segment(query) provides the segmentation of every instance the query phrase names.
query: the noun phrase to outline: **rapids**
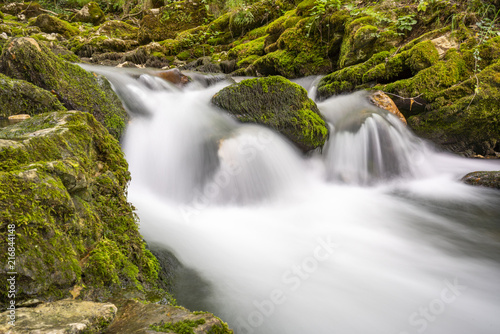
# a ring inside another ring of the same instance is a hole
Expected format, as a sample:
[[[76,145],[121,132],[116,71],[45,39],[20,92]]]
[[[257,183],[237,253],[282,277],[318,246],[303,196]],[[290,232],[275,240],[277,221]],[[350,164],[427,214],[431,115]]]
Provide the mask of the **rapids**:
[[[478,170],[500,170],[500,162],[467,159],[440,152],[414,135],[393,116],[368,105],[360,93],[332,98],[317,104],[332,130],[324,150],[305,157],[280,135],[260,126],[240,124],[210,105],[210,97],[229,83],[223,82],[207,88],[195,83],[183,91],[161,84],[146,74],[129,74],[101,68],[96,70],[106,75],[134,117],[127,130],[123,145],[132,175],[128,198],[138,210],[141,232],[148,242],[169,249],[183,265],[177,276],[178,303],[194,310],[207,310],[219,316],[238,334],[256,333],[377,334],[381,333],[497,334],[500,329],[500,192],[464,185],[458,180],[467,173]]]

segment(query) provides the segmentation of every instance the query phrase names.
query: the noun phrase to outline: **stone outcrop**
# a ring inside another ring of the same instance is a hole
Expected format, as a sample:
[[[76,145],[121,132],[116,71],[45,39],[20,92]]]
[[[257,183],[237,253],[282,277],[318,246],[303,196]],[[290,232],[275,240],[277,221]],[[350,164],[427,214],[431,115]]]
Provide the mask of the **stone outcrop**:
[[[29,82],[52,93],[69,110],[73,109],[92,113],[116,138],[120,138],[128,120],[128,116],[119,99],[113,91],[109,83],[105,78],[94,75],[84,70],[79,66],[68,62],[55,55],[48,47],[32,38],[11,38],[6,44],[0,58],[0,71],[9,77]]]
[[[69,290],[76,285],[87,287],[80,294],[85,297],[94,298],[112,293],[113,287],[127,287],[133,290],[142,290],[154,287],[158,278],[159,263],[146,246],[139,233],[133,208],[126,200],[126,188],[130,178],[125,159],[118,143],[91,114],[73,111],[42,114],[0,130],[0,226],[6,231],[9,224],[15,224],[17,302],[34,297],[46,299],[58,299],[70,296]],[[0,279],[6,281],[8,269],[6,264],[0,267]],[[0,293],[0,303],[6,306],[7,292],[4,288]]]
[[[32,115],[48,112],[57,111],[62,111],[66,109],[57,98],[55,95],[48,91],[38,87],[28,82],[21,80],[12,79],[0,73],[0,117],[6,118],[10,116],[25,113]]]
[[[105,15],[104,13],[96,2],[90,2],[85,4],[81,9],[70,18],[70,21],[77,22],[90,23],[94,25],[99,25],[105,21]]]
[[[48,33],[57,33],[69,38],[78,34],[79,34],[79,30],[67,22],[56,17],[46,14],[42,14],[37,17],[34,23],[34,25],[39,27],[43,32]]]
[[[233,333],[226,324],[212,314],[200,312],[190,313],[186,308],[154,304],[144,304],[133,300],[129,300],[119,307],[119,311],[115,320],[107,330],[106,333],[111,334],[133,333],[140,334],[147,334],[152,333],[154,328],[158,329],[162,332],[173,332],[180,333],[182,327],[191,329],[191,333],[198,333],[196,334],[208,333],[229,334]],[[178,328],[177,332],[174,328]]]
[[[0,322],[0,332],[12,334],[28,334],[32,333],[43,334],[59,334],[70,333],[74,334],[95,333],[99,333],[109,325],[116,315],[117,309],[115,305],[108,303],[101,303],[85,301],[71,300],[61,300],[56,302],[44,303],[33,308],[22,307],[16,309],[15,315],[16,319],[15,326],[11,326],[5,321]],[[8,319],[9,311],[0,313],[1,319]]]
[[[307,91],[300,86],[280,76],[273,76],[269,77],[244,80],[239,83],[226,87],[213,96],[212,103],[234,115],[239,121],[263,124],[279,132],[289,139],[304,152],[323,146],[328,136],[328,129],[316,105],[307,95]]]

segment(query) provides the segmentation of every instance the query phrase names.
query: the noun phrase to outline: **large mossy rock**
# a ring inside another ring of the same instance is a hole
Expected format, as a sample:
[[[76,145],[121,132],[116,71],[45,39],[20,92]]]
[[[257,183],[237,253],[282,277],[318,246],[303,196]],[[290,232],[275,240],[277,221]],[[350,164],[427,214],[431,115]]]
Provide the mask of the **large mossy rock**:
[[[76,13],[70,18],[71,21],[76,22],[90,23],[94,25],[99,25],[105,21],[105,15],[104,13],[96,2],[90,2],[85,5]]]
[[[184,308],[165,305],[151,304],[144,304],[133,300],[129,300],[119,307],[119,313],[111,326],[107,328],[106,333],[111,334],[133,333],[144,334],[157,332],[165,332],[186,333],[231,334],[233,333],[223,321],[212,314],[203,312],[197,312],[191,313]]]
[[[328,129],[316,105],[307,95],[307,91],[300,86],[280,76],[272,76],[270,77],[244,80],[239,83],[226,87],[213,96],[212,103],[233,115],[242,122],[250,122],[263,124],[281,133],[290,140],[304,152],[323,146],[328,136]]]
[[[112,321],[117,313],[117,309],[115,305],[108,303],[99,303],[87,301],[73,300],[63,300],[54,302],[41,304],[36,307],[21,307],[16,310],[16,326],[11,326],[5,322],[0,324],[0,333],[18,334],[39,333],[37,334],[62,333],[82,334],[87,333],[101,333]],[[1,313],[2,318],[7,319],[9,312]]]
[[[34,25],[39,27],[43,32],[48,33],[57,33],[69,38],[73,36],[78,35],[80,31],[69,23],[56,17],[46,14],[42,14],[37,17],[34,23]]]
[[[436,94],[432,109],[409,118],[408,123],[416,133],[452,151],[458,152],[471,156],[477,154],[500,158],[500,60],[495,63],[487,67],[477,75],[477,80],[473,77]]]
[[[132,289],[143,289],[156,286],[160,263],[145,246],[139,231],[133,208],[127,201],[126,188],[130,178],[128,167],[118,143],[91,114],[73,111],[41,114],[25,121],[0,130],[0,221],[2,244],[6,248],[8,229],[15,233],[15,252],[16,260],[14,269],[8,267],[5,261],[0,268],[0,279],[6,282],[8,272],[16,271],[17,303],[34,296],[40,299],[58,299],[70,296],[69,289],[77,284],[91,295],[106,295],[113,286],[127,286]],[[0,298],[1,305],[7,305],[7,289],[1,289]]]
[[[73,109],[92,113],[108,130],[115,138],[120,138],[128,120],[128,116],[121,102],[114,92],[106,79],[83,70],[80,66],[70,63],[58,57],[45,45],[31,38],[14,38],[7,41],[0,59],[0,71],[10,77],[15,79],[24,80],[51,92],[56,95],[61,103],[69,110]]]
[[[9,116],[19,114],[28,114],[32,116],[36,114],[55,111],[62,111],[66,109],[57,98],[50,92],[25,81],[21,80],[12,79],[0,73],[0,117],[6,118]]]
[[[497,59],[500,55],[500,37],[479,41],[463,26],[459,32],[451,33],[449,26],[429,32],[412,40],[394,52],[383,51],[373,55],[367,61],[335,71],[322,78],[318,86],[318,96],[320,100],[330,96],[363,89],[380,90],[389,94],[408,121],[408,125],[420,136],[430,140],[446,150],[468,156],[480,155],[495,158],[500,157],[500,63]]]
[[[208,18],[205,4],[201,1],[197,2],[189,1],[176,1],[163,6],[158,15],[152,14],[145,15],[141,21],[138,39],[141,44],[145,44],[154,41],[159,42],[167,39],[171,39],[175,37],[177,33],[183,31],[203,25]]]

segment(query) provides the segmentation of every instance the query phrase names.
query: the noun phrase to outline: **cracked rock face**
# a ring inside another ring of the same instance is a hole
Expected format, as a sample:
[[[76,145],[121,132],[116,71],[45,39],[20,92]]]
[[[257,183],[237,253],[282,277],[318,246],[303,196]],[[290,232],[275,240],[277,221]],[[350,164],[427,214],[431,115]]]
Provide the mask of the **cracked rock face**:
[[[15,327],[3,322],[0,325],[0,333],[18,334],[33,333],[42,334],[47,333],[56,334],[60,334],[96,333],[108,326],[115,316],[117,311],[116,306],[110,303],[99,303],[86,301],[72,300],[60,300],[60,301],[42,304],[34,308],[29,308],[25,307],[16,309],[15,316]],[[9,310],[0,314],[2,319],[6,319],[9,314]]]

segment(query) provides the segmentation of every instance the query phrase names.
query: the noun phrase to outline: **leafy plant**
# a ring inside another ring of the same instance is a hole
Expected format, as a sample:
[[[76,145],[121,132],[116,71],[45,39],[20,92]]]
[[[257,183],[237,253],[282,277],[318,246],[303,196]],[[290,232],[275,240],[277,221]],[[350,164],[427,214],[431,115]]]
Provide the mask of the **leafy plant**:
[[[479,79],[477,75],[481,70],[479,64],[481,60],[479,47],[485,43],[489,39],[493,37],[500,36],[500,31],[496,27],[495,23],[500,13],[499,9],[492,20],[485,16],[481,20],[475,23],[479,30],[477,35],[479,38],[478,44],[475,47],[473,51],[474,65],[474,75],[476,82],[474,90],[474,95],[470,102],[468,108],[480,90],[480,83]],[[489,10],[485,10],[485,15]]]
[[[237,13],[234,18],[234,24],[237,26],[245,26],[250,24],[254,22],[255,19],[254,16],[251,11],[247,10],[244,10]]]
[[[417,8],[418,11],[422,11],[425,12],[427,8],[427,6],[430,4],[426,1],[420,0],[418,5]]]
[[[326,13],[332,10],[336,10],[340,9],[341,5],[341,0],[316,0],[314,5],[310,13],[311,19],[306,25],[307,31],[308,29],[307,37],[309,37],[313,25],[318,23],[318,28],[320,29],[322,18]]]
[[[408,15],[399,17],[396,23],[397,29],[401,32],[398,34],[403,35],[407,32],[412,31],[413,27],[417,22],[417,21],[414,14],[413,14]]]
[[[427,6],[432,5],[439,5],[437,4],[444,5],[448,5],[450,2],[447,0],[427,0],[429,1],[420,0],[416,10],[424,12],[427,10]]]
[[[379,24],[387,24],[392,22],[392,20],[384,15],[384,14],[371,8],[367,8],[362,10],[362,13],[366,15],[370,16],[375,19],[376,19],[378,25]]]

